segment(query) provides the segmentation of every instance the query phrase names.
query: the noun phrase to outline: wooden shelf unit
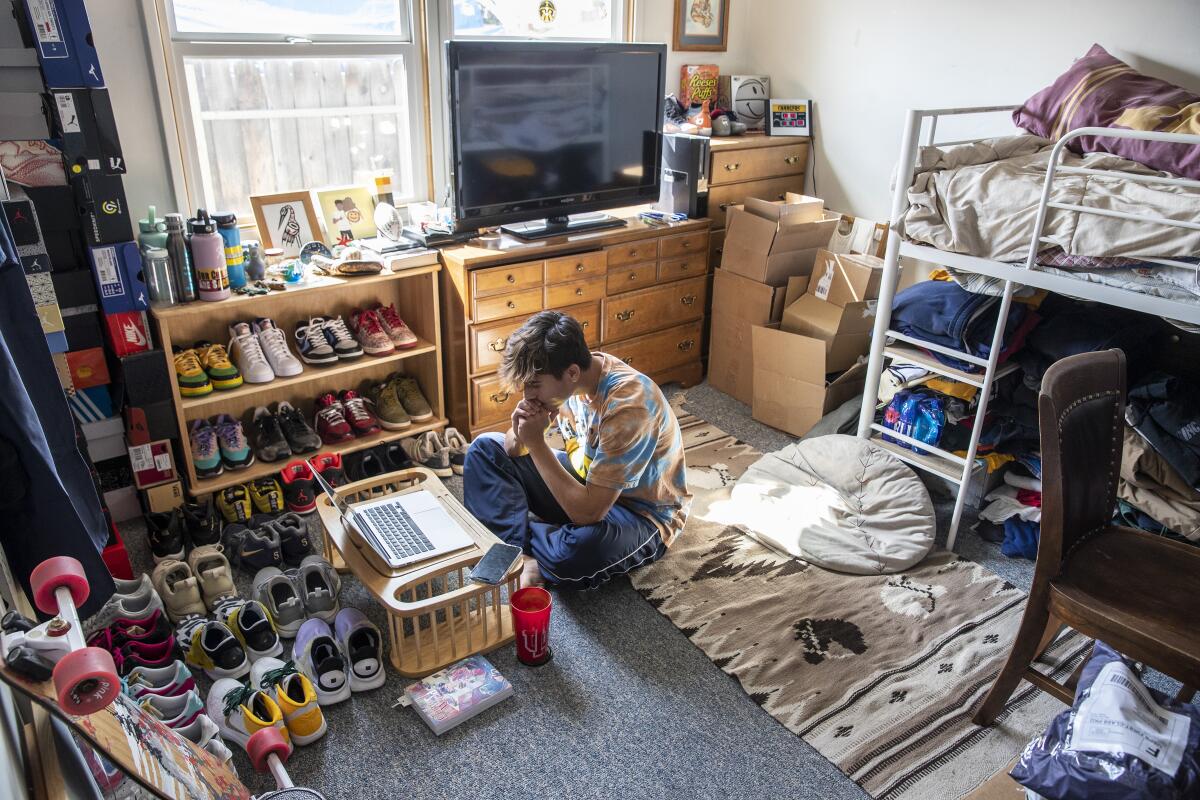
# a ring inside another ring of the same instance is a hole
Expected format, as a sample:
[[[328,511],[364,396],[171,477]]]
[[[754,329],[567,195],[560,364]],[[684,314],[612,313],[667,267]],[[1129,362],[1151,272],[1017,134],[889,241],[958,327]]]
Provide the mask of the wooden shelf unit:
[[[316,396],[349,388],[360,392],[397,370],[416,377],[435,414],[434,418],[399,431],[388,431],[336,445],[323,445],[322,451],[347,453],[446,426],[442,384],[441,325],[439,307],[439,263],[428,263],[378,275],[347,278],[316,278],[306,285],[255,297],[237,295],[221,302],[198,302],[151,311],[171,379],[174,408],[180,432],[180,472],[193,496],[203,495],[279,471],[289,459],[271,463],[257,461],[247,469],[229,470],[210,478],[198,478],[191,456],[188,427],[193,420],[228,413],[241,421],[253,446],[251,422],[254,409],[286,400],[298,408],[311,424]],[[235,322],[269,316],[286,333],[292,354],[299,355],[293,334],[296,324],[315,316],[348,316],[352,309],[394,303],[399,314],[421,340],[417,347],[381,356],[364,355],[356,359],[325,366],[304,364],[303,373],[262,384],[245,384],[233,390],[215,390],[207,396],[186,398],[180,395],[173,363],[172,346],[188,347],[199,340],[228,344],[228,327]]]

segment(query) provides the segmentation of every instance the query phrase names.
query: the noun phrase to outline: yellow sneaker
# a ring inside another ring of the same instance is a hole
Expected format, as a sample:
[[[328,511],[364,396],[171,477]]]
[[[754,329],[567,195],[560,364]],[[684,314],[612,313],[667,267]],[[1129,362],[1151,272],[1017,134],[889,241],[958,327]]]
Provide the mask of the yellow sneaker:
[[[209,692],[206,705],[207,713],[217,724],[223,737],[245,749],[250,737],[255,733],[268,727],[277,727],[284,739],[291,745],[289,733],[279,706],[269,693],[254,689],[234,679],[223,678],[215,682]]]
[[[202,365],[210,381],[215,388],[225,390],[240,387],[243,383],[243,378],[240,372],[230,359],[224,346],[217,344],[198,342],[195,349]]]
[[[273,697],[280,709],[293,744],[303,746],[319,740],[326,733],[327,725],[310,680],[296,670],[292,661],[284,662],[277,658],[263,657],[256,660],[251,669],[250,685]]]
[[[213,386],[203,368],[197,352],[193,349],[182,350],[176,349],[173,355],[173,361],[181,396],[186,397],[195,397],[207,395],[213,391]]]

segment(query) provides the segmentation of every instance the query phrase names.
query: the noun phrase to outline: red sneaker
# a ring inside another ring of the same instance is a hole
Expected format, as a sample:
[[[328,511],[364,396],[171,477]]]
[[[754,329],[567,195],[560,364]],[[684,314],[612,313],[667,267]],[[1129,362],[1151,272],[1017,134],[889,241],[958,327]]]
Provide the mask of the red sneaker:
[[[352,390],[343,390],[338,394],[338,399],[342,406],[344,415],[349,422],[355,436],[361,437],[379,433],[381,429],[379,421],[367,406],[367,401]]]
[[[392,340],[384,328],[380,319],[376,312],[372,310],[364,310],[355,308],[349,316],[349,324],[362,348],[366,353],[374,355],[381,355],[394,352],[395,346]]]
[[[310,459],[310,464],[332,487],[336,488],[348,482],[342,463],[341,453],[318,453]]]
[[[316,510],[316,502],[314,490],[314,478],[308,463],[302,460],[298,460],[289,463],[281,470],[280,475],[285,501],[288,511],[300,514],[308,514]]]
[[[335,395],[327,393],[317,399],[315,404],[316,410],[314,421],[314,426],[322,441],[327,444],[336,444],[353,439],[355,434],[351,426],[346,420],[344,408]]]
[[[397,349],[408,349],[418,345],[419,340],[409,327],[398,314],[393,303],[386,306],[381,305],[373,309],[378,316],[385,331]]]

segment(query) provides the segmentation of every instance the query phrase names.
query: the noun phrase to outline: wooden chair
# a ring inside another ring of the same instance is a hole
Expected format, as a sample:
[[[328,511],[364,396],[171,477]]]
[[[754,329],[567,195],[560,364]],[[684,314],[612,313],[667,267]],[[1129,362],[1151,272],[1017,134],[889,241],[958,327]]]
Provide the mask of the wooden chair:
[[[1044,375],[1039,402],[1042,479],[1041,531],[1033,582],[1020,628],[1008,659],[973,720],[979,725],[991,724],[1023,678],[1069,704],[1074,691],[1029,667],[1065,626],[1105,642],[1123,654],[1182,681],[1187,698],[1200,680],[1200,549],[1112,523],[1122,451],[1126,382],[1125,357],[1119,349],[1067,357],[1053,364]]]

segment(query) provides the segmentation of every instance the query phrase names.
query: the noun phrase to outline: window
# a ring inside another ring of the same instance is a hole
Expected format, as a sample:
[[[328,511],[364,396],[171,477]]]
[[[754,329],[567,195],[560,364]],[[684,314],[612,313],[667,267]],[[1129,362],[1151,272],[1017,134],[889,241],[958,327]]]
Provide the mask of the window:
[[[604,40],[621,38],[621,17],[622,3],[617,0],[452,0],[452,34],[457,37],[490,37],[547,38]]]

